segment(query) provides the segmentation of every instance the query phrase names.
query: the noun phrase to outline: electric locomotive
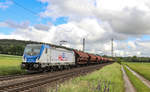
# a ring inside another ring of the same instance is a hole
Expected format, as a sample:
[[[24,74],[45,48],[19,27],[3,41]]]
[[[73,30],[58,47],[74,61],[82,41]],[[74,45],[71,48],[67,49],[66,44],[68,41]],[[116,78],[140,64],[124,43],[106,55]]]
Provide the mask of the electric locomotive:
[[[67,66],[74,66],[75,64],[75,58],[74,51],[68,50],[61,48],[56,48],[49,46],[51,45],[41,44],[28,44],[25,48],[24,52],[22,66],[21,64],[22,69],[31,70],[37,70],[35,71],[44,70],[50,70],[58,68],[57,69],[63,68]]]

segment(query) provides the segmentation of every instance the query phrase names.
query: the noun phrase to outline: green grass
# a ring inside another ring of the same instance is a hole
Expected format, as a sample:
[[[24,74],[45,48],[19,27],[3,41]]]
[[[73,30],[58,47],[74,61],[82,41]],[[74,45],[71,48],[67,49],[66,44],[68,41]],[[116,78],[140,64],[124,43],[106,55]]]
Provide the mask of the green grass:
[[[91,85],[95,87],[97,86],[99,81],[101,80],[102,81],[110,81],[111,83],[110,88],[110,92],[113,90],[115,90],[112,92],[124,92],[124,84],[122,76],[121,67],[118,63],[115,63],[104,67],[103,68],[92,73],[85,76],[78,77],[74,79],[70,80],[70,81],[63,84],[61,86],[59,89],[59,92],[98,92],[96,91],[95,91],[89,88],[90,84]]]
[[[134,75],[133,76],[132,72],[130,72],[125,66],[124,68],[131,82],[135,88],[137,92],[150,92],[150,88],[149,88],[140,80]]]
[[[123,62],[125,63],[122,63],[127,65],[132,69],[147,79],[150,80],[150,63],[142,63],[128,62]]]
[[[23,69],[22,71],[20,65],[22,61],[22,57],[20,56],[6,55],[0,54],[0,75],[5,75],[20,74],[24,74],[25,72]]]

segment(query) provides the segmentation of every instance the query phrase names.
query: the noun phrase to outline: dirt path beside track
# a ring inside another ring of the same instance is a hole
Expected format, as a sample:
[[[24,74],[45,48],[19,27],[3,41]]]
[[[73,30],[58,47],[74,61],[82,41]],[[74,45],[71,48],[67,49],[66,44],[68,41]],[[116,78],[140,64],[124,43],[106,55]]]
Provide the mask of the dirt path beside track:
[[[125,66],[128,70],[132,72],[132,74],[133,74],[143,82],[146,86],[150,88],[150,81],[146,79],[142,76],[137,73],[127,66]]]
[[[125,92],[136,92],[135,88],[134,87],[130,81],[123,67],[123,65],[121,69],[123,73],[123,77],[125,84]]]

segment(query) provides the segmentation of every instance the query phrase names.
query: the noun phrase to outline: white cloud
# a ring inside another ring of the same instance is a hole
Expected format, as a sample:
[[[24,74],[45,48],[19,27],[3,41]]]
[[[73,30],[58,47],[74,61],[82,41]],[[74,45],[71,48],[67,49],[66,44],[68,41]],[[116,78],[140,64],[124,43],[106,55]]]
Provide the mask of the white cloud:
[[[17,28],[17,30],[10,35],[6,36],[6,35],[1,36],[1,40],[3,38],[20,39],[30,40],[37,41],[49,42],[50,43],[56,44],[58,45],[60,40],[65,40],[68,42],[65,45],[73,48],[82,49],[82,39],[85,38],[86,40],[86,49],[88,49],[90,51],[96,51],[96,49],[104,50],[102,49],[101,49],[105,43],[105,42],[109,42],[110,38],[108,37],[112,35],[102,27],[101,26],[96,19],[90,19],[86,18],[88,19],[84,19],[78,22],[73,21],[66,24],[64,24],[57,26],[52,25],[48,31],[39,30],[33,26],[27,26],[29,27],[22,29],[24,28]],[[103,23],[102,26],[104,26]]]
[[[102,23],[106,21],[107,21],[110,26],[112,29],[114,31],[118,33],[130,35],[135,36],[139,35],[150,34],[149,30],[150,28],[149,24],[150,14],[149,12],[150,8],[149,9],[150,2],[147,0],[105,0],[67,0],[63,1],[59,0],[41,0],[41,2],[46,3],[48,3],[47,7],[45,11],[41,13],[42,16],[47,17],[52,17],[54,18],[62,16],[69,16],[70,19],[74,21],[76,21],[80,20],[84,18],[95,18]]]
[[[93,4],[95,1],[91,1],[90,3],[86,0],[86,3],[84,3],[80,0],[80,4],[78,1],[71,0],[67,0],[64,2],[59,1],[61,0],[40,0],[47,3],[48,1],[48,5],[46,10],[41,14],[46,17],[51,17],[68,16],[70,17],[70,21],[77,21],[77,27],[79,25],[87,31],[87,34],[90,33],[90,35],[88,35],[88,39],[91,40],[93,48],[97,49],[95,45],[99,45],[98,40],[100,43],[104,43],[101,48],[105,50],[102,51],[105,52],[110,51],[110,45],[107,44],[108,40],[112,38],[116,40],[126,40],[130,37],[133,36],[131,37],[139,38],[146,34],[149,35],[150,33],[149,28],[150,30],[150,19],[150,12],[149,14],[150,8],[150,1],[146,0],[96,0],[96,1],[95,5]],[[127,56],[130,55],[145,55],[141,48],[147,46],[148,48],[149,44],[143,46],[143,44],[142,43],[138,43],[137,40],[135,41],[125,41],[117,43],[116,47],[114,47],[118,50],[114,51],[119,55]],[[89,20],[84,20],[87,18]],[[97,21],[98,22],[93,22],[93,21]],[[90,30],[92,31],[94,32],[90,32]]]
[[[145,4],[147,4],[148,1],[149,3],[149,0],[110,0],[112,1],[108,0],[96,0],[97,2],[97,8],[104,10],[119,11],[121,11],[125,8],[135,8],[135,7],[143,11],[149,11],[149,7]]]
[[[10,0],[5,0],[4,2],[0,2],[0,9],[5,9],[9,7],[9,6],[13,4],[14,3]]]
[[[34,25],[34,27],[38,30],[45,30],[45,31],[49,30],[49,29],[51,25],[38,24]]]
[[[28,28],[29,24],[30,24],[29,21],[25,21],[20,23],[17,23],[13,21],[8,20],[6,21],[0,22],[0,27],[7,27],[17,29],[24,29]]]
[[[55,44],[59,45],[59,41],[64,40],[68,41],[67,42],[67,43],[63,45],[65,46],[82,50],[82,40],[84,36],[86,38],[85,49],[87,52],[100,54],[101,53],[108,55],[111,55],[111,43],[110,41],[111,39],[103,41],[100,41],[105,38],[105,34],[108,32],[105,30],[98,34],[100,35],[95,35],[92,37],[92,36],[96,31],[97,30],[90,31],[91,29],[88,30],[81,26],[82,22],[78,24],[78,26],[77,27],[75,22],[70,22],[72,23],[65,24],[58,26],[53,26],[47,31],[38,30],[35,28],[31,26],[25,29],[17,29],[16,31],[9,35],[0,34],[0,39],[11,39],[28,40],[46,42]],[[119,56],[135,56],[133,55],[140,56],[148,56],[150,45],[149,41],[143,42],[140,41],[142,40],[136,40],[132,41],[127,41],[129,42],[121,41],[114,41],[114,55]],[[91,27],[88,25],[87,25],[87,26]],[[98,36],[96,37],[94,37],[94,36]],[[84,25],[84,22],[83,23]],[[78,27],[79,26],[81,27]]]
[[[132,48],[136,49],[136,46],[134,42],[132,41],[128,41],[128,46],[130,46]]]
[[[20,23],[22,24],[12,22],[10,21],[0,22],[0,26],[2,27],[4,26],[13,28],[18,29],[10,35],[9,36],[3,35],[1,35],[1,38],[7,38],[11,37],[11,38],[15,37],[15,39],[22,39],[38,41],[50,42],[55,44],[59,44],[59,41],[64,40],[68,42],[64,45],[66,46],[75,48],[82,49],[82,39],[85,38],[86,40],[86,51],[98,53],[104,52],[102,53],[110,55],[111,47],[110,39],[118,40],[114,42],[114,51],[116,55],[121,56],[130,56],[134,55],[141,56],[148,55],[149,48],[150,43],[146,42],[140,42],[139,40],[129,41],[124,41],[131,37],[137,38],[141,38],[142,36],[146,34],[150,35],[150,30],[149,32],[150,26],[150,12],[149,14],[150,8],[150,1],[146,0],[64,0],[66,1],[60,0],[39,0],[43,3],[48,3],[44,12],[39,13],[43,18],[47,17],[51,17],[55,19],[58,17],[66,16],[70,17],[68,23],[59,25],[60,26],[37,24],[33,26],[29,26],[29,23],[25,22]],[[45,30],[47,31],[42,31]]]
[[[10,35],[0,34],[0,39],[15,39],[24,40],[28,40],[26,39],[25,39],[18,35],[12,34]]]
[[[48,17],[53,16],[55,18],[62,16],[71,16],[69,17],[73,16],[77,16],[79,17],[78,15],[82,16],[81,15],[85,17],[86,16],[91,16],[92,13],[91,13],[94,7],[94,0],[64,0],[66,1],[58,0],[39,0],[44,3],[48,3],[48,6],[47,6],[45,11],[41,13],[41,16],[44,17]]]

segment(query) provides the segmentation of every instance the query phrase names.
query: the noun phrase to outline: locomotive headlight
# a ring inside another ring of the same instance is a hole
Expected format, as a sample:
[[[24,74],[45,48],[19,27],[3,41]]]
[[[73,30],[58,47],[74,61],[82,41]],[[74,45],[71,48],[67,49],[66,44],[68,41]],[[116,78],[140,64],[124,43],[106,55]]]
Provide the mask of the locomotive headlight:
[[[38,64],[34,64],[33,66],[34,68],[38,68],[40,66]]]
[[[24,64],[21,65],[23,69],[24,68],[27,66]]]

